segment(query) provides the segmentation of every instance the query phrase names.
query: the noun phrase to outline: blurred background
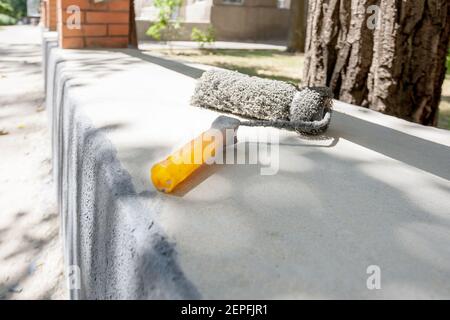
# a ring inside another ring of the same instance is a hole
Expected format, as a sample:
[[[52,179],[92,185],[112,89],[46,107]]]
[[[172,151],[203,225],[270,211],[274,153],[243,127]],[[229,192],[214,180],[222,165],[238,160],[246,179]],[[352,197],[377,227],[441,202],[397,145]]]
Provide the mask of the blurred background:
[[[412,121],[445,129],[450,129],[450,53],[446,58],[447,69],[436,70],[433,80],[427,70],[441,64],[441,55],[430,41],[441,42],[442,46],[448,47],[448,24],[432,12],[442,10],[441,16],[445,17],[448,13],[440,7],[439,1],[424,12],[424,0],[411,4],[403,4],[397,9],[407,12],[398,26],[406,36],[398,36],[390,41],[409,45],[396,45],[390,63],[398,64],[390,67],[375,65],[376,55],[383,56],[388,52],[376,52],[375,33],[372,39],[362,37],[362,32],[371,31],[362,27],[371,13],[362,12],[359,34],[353,35],[349,27],[339,22],[350,13],[358,14],[358,8],[345,8],[331,8],[329,17],[317,16],[311,8],[323,6],[327,1],[283,0],[134,0],[135,31],[141,50],[150,50],[154,54],[236,70],[247,74],[292,82],[301,85],[331,85],[337,99],[366,107]],[[38,24],[42,10],[48,0],[0,0],[0,25]],[[396,9],[379,7],[385,17],[379,21],[381,27],[380,34],[390,28],[388,16],[397,14]],[[345,44],[354,36],[359,37],[361,52],[355,52]],[[381,67],[389,73],[391,78],[388,82],[384,76],[372,76],[374,67]],[[318,52],[327,58],[326,66],[319,65],[313,55]],[[366,7],[371,4],[377,5],[379,1],[364,1],[359,2]],[[42,25],[48,27],[50,17],[43,17]],[[362,62],[357,66],[348,61],[361,58]],[[407,61],[412,55],[411,67],[403,68]],[[354,79],[349,73],[351,68],[356,68]],[[337,61],[340,54],[344,55],[347,61]],[[312,58],[305,58],[305,47],[310,49],[307,53]],[[308,19],[315,19],[316,26],[308,23]],[[306,38],[308,24],[310,36]],[[442,38],[432,39],[437,34]],[[432,60],[434,65],[426,66]],[[379,88],[373,88],[376,81]],[[426,83],[433,82],[432,88]],[[303,69],[306,62],[308,70]]]

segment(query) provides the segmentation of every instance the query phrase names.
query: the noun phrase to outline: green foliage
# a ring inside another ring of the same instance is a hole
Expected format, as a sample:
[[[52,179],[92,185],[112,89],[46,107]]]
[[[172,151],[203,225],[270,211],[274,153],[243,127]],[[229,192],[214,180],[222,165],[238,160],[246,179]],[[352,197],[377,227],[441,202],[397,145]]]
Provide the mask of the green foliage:
[[[19,19],[27,15],[27,1],[25,0],[0,0],[0,13],[14,18]]]
[[[0,0],[0,14],[2,14],[10,16],[13,14],[13,9],[11,5],[5,1],[4,0]]]
[[[17,23],[17,20],[27,15],[27,9],[26,0],[0,0],[0,25],[13,25]]]
[[[170,31],[177,30],[180,26],[179,21],[173,19],[173,16],[181,5],[182,1],[180,0],[154,0],[153,4],[158,10],[158,15],[157,19],[147,31],[146,34],[156,40],[161,40],[162,33],[166,28]]]
[[[4,14],[1,14],[0,12],[0,26],[5,25],[13,25],[17,23],[16,19]]]
[[[194,41],[198,42],[201,48],[205,48],[204,47],[207,43],[208,45],[216,41],[215,34],[214,28],[210,27],[204,32],[199,29],[195,27],[192,30],[191,35],[191,39]]]
[[[450,49],[449,49],[447,57],[447,67],[446,74],[449,75],[450,75]]]

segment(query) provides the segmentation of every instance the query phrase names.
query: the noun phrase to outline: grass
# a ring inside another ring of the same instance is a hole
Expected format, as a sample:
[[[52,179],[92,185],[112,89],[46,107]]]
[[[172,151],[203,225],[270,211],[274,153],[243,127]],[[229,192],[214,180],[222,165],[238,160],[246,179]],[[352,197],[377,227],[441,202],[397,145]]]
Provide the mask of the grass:
[[[441,101],[439,108],[439,112],[438,127],[450,130],[450,50],[447,56],[447,68],[446,77],[442,88]]]
[[[197,50],[158,50],[157,52],[161,55],[183,60],[189,62],[198,63],[215,66],[238,71],[245,74],[290,82],[296,85],[300,83],[303,72],[304,55],[300,54],[293,54],[275,50],[245,50],[223,49],[207,50],[209,49]],[[447,60],[447,73],[442,90],[442,99],[439,108],[439,116],[438,127],[450,130],[450,51]]]
[[[449,78],[450,78],[450,48],[447,56],[447,66],[446,77]]]
[[[17,20],[14,18],[7,15],[3,14],[0,13],[0,26],[3,25],[12,25],[16,24]]]
[[[290,82],[298,84],[301,80],[303,65],[303,55],[299,55],[287,53],[275,50],[245,50],[223,49],[207,50],[209,49],[197,50],[159,50],[160,55],[168,56],[191,62],[210,65],[238,71],[250,75]]]

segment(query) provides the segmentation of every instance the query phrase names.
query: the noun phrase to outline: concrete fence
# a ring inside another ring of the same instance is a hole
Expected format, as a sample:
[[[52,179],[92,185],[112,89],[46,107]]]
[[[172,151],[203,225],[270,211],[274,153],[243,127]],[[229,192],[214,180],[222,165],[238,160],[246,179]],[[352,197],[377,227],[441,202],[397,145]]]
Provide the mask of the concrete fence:
[[[450,175],[448,164],[450,153],[450,135],[448,131],[425,127],[337,101],[330,129],[322,139],[311,140],[293,133],[266,128],[270,133],[279,135],[279,173],[271,177],[259,175],[260,165],[228,165],[212,167],[195,177],[176,194],[169,196],[157,192],[150,182],[149,171],[152,165],[206,129],[217,116],[216,112],[194,108],[188,104],[197,79],[208,66],[194,67],[129,49],[111,50],[64,50],[56,47],[56,33],[45,33],[43,46],[46,81],[46,105],[52,131],[53,165],[68,275],[71,280],[71,297],[75,299],[196,299],[359,298],[449,298],[450,239],[449,235]],[[370,266],[379,266],[382,273],[381,290],[372,290],[366,285]],[[237,141],[242,141],[253,129],[240,128]]]

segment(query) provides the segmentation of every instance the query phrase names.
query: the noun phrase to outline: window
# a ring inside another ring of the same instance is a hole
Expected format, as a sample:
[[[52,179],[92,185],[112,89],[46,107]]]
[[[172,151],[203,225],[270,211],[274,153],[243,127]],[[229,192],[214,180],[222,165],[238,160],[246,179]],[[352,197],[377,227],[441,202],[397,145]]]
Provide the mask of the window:
[[[244,0],[223,0],[222,2],[225,4],[234,4],[238,5],[243,4]]]
[[[277,3],[277,7],[280,9],[290,9],[291,4],[291,0],[278,0]],[[294,0],[296,1],[298,0]]]

